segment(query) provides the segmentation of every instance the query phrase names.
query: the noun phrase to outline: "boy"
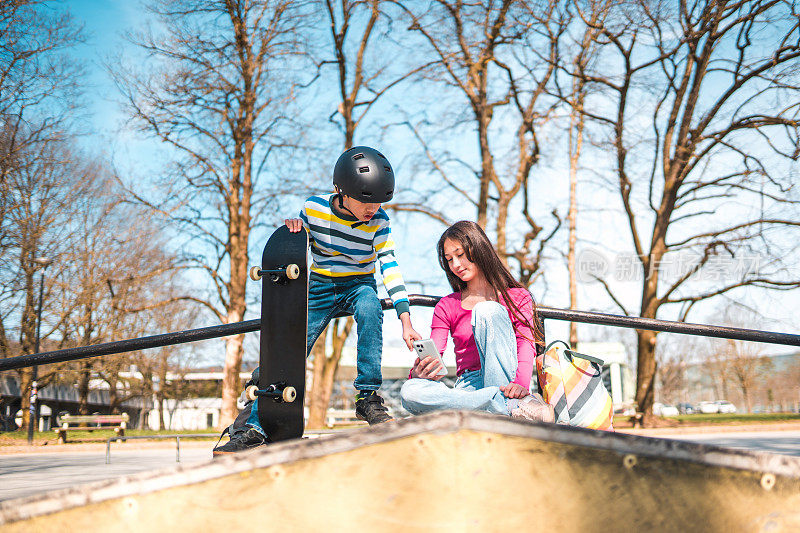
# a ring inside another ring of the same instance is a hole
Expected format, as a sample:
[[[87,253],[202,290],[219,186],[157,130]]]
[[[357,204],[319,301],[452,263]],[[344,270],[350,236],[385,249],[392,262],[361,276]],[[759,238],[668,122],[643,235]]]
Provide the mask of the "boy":
[[[341,313],[353,314],[357,325],[356,416],[371,425],[392,420],[377,391],[381,385],[382,322],[383,316],[374,276],[376,259],[380,264],[382,279],[402,324],[404,340],[411,351],[413,341],[421,338],[411,325],[408,297],[395,256],[389,218],[380,205],[392,199],[395,181],[390,162],[374,148],[359,146],[345,151],[336,162],[333,177],[335,194],[323,196],[313,196],[306,200],[299,219],[287,219],[285,223],[293,233],[305,228],[309,231],[312,262],[310,269],[307,341],[307,353],[332,318]],[[260,426],[256,399],[243,410],[229,429],[231,439],[225,445],[214,447],[214,456],[243,451],[268,443],[269,438]],[[256,371],[251,381],[257,381]]]

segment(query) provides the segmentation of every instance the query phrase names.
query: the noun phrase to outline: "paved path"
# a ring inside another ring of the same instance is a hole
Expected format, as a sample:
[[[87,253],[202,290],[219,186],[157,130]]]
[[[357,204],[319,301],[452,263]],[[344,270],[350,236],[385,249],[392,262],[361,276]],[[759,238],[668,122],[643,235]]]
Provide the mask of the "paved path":
[[[156,449],[127,450],[112,445],[110,465],[105,463],[105,448],[82,452],[62,451],[54,453],[30,453],[10,455],[0,455],[0,501],[37,494],[51,490],[67,488],[80,484],[151,470],[171,467],[176,465],[175,447],[162,446]],[[781,431],[777,432],[752,432],[670,435],[665,437],[730,447],[800,456],[800,431]],[[205,462],[210,460],[213,443],[197,443],[189,447],[182,443],[180,454],[182,465]]]
[[[695,434],[673,435],[668,438],[684,440],[726,447],[768,452],[786,455],[800,456],[800,431],[788,431],[784,432],[744,432],[720,434]]]
[[[105,450],[91,451],[75,453],[67,452],[0,455],[0,501],[33,495],[52,490],[68,488],[81,484],[122,476],[139,472],[166,468],[181,464],[189,464],[210,461],[212,444],[201,447],[185,447],[182,443],[180,453],[181,463],[176,462],[175,447],[170,448],[127,450],[115,449],[112,444],[110,464],[106,464]]]

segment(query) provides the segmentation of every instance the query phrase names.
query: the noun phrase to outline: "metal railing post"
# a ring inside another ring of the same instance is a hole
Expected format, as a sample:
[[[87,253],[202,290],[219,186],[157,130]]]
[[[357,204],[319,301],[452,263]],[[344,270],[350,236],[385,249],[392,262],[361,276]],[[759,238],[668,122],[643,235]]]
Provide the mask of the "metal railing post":
[[[120,436],[111,437],[107,439],[106,458],[106,464],[110,464],[110,448],[112,440],[120,440],[124,441],[138,439],[176,439],[176,462],[180,462],[180,438],[209,438],[219,436],[215,433],[204,433],[206,434],[159,435],[129,436],[118,437]]]

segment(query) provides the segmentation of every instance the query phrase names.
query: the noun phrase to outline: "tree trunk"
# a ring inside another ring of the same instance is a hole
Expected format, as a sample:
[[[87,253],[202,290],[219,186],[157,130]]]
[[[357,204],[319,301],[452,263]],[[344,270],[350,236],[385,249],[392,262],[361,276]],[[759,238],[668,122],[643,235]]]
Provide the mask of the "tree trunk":
[[[307,396],[308,402],[309,416],[306,424],[308,428],[317,429],[323,428],[325,424],[325,413],[327,409],[327,403],[323,401],[323,396],[321,392],[323,389],[323,373],[327,357],[325,352],[328,328],[325,328],[315,343],[312,349],[311,354],[313,358],[313,370],[311,387]]]
[[[640,423],[646,427],[651,427],[655,419],[652,412],[654,397],[657,366],[655,354],[657,339],[657,332],[642,330],[637,330],[637,380],[635,400],[638,412],[642,414]],[[646,318],[656,318],[659,302],[657,296],[659,273],[657,266],[664,254],[660,252],[663,241],[656,240],[653,248],[657,250],[651,253],[643,262],[644,276],[640,316]]]
[[[655,352],[657,333],[655,332],[643,330],[637,330],[638,359],[637,360],[637,385],[635,399],[637,406],[637,411],[642,414],[641,424],[645,427],[649,427],[653,425],[654,419],[652,408],[654,401],[654,388],[657,365],[655,357]]]
[[[332,393],[335,374],[341,358],[345,342],[352,328],[354,321],[352,317],[347,317],[342,326],[341,319],[335,319],[330,327],[326,329],[317,341],[313,349],[314,357],[313,383],[309,396],[309,417],[306,427],[315,429],[324,428],[326,415]],[[329,358],[325,353],[325,347],[328,329],[332,334],[332,352]]]
[[[29,259],[32,264],[32,255],[24,254],[22,260],[22,268],[25,274],[25,303],[21,319],[20,330],[20,342],[22,353],[28,355],[34,353],[36,318],[34,298],[33,269],[24,267]],[[20,384],[22,423],[21,429],[27,429],[30,416],[30,397],[33,378],[32,368],[25,368],[20,371]]]
[[[21,412],[22,416],[22,425],[20,429],[27,429],[29,421],[30,395],[32,380],[32,368],[28,367],[21,370],[20,373]]]
[[[165,391],[167,379],[167,358],[168,356],[166,350],[162,350],[159,360],[159,389],[157,393],[157,397],[159,418],[158,424],[159,430],[164,430],[166,427],[164,413],[164,408],[166,401],[166,395]],[[175,401],[178,401],[176,397]]]
[[[118,370],[115,370],[108,380],[109,388],[109,399],[110,413],[117,414],[121,412],[120,407],[120,401],[117,386],[118,388],[119,381],[117,378],[118,374]]]
[[[241,385],[239,377],[239,370],[241,366],[243,351],[243,335],[237,335],[226,338],[226,353],[222,389],[222,406],[218,430],[226,427],[231,424],[238,414],[238,410],[236,407],[236,400],[240,392]],[[241,316],[234,312],[228,314],[228,323],[233,323],[241,320]]]
[[[231,170],[237,190],[229,197],[229,212],[230,272],[229,295],[227,323],[234,323],[243,320],[246,308],[247,257],[250,227],[250,201],[252,193],[251,168],[252,150],[252,137],[248,136],[242,144],[243,151],[242,158],[232,161]],[[226,339],[226,354],[224,370],[221,413],[220,418],[220,429],[230,425],[239,413],[235,403],[241,388],[239,376],[243,354],[243,345],[244,335],[237,335]],[[248,125],[252,119],[250,109],[243,121]]]
[[[146,371],[142,371],[142,383],[141,387],[142,397],[142,414],[139,421],[139,429],[150,429],[149,419],[151,410],[153,409],[153,384],[152,373],[151,369]]]
[[[481,171],[476,222],[485,230],[487,222],[489,191],[489,185],[494,173],[493,164],[488,137],[488,126],[490,119],[486,116],[486,110],[482,108],[478,117],[479,139],[479,149],[482,162],[482,173]]]
[[[231,255],[231,281],[229,286],[230,300],[228,308],[227,323],[231,324],[243,320],[246,305],[245,296],[245,287],[247,276],[247,247],[249,232],[248,227],[237,227],[235,233],[231,239],[232,250]],[[220,418],[220,429],[230,425],[238,414],[236,400],[240,392],[241,385],[239,376],[243,354],[243,347],[244,335],[237,335],[226,338],[226,354],[224,368],[222,399],[222,406]],[[244,224],[249,224],[249,216]]]
[[[89,413],[88,403],[89,387],[89,383],[91,378],[92,364],[89,360],[85,360],[80,363],[80,366],[78,384],[78,392],[79,400],[78,413],[81,415],[88,415]]]
[[[511,196],[502,195],[498,203],[498,207],[496,225],[496,235],[497,233],[496,249],[499,256],[504,265],[508,268],[507,247],[507,241],[506,226],[508,215],[508,206],[512,198]]]
[[[580,93],[576,105],[576,109],[571,112],[571,120],[572,124],[569,131],[570,164],[569,175],[570,184],[569,194],[568,228],[569,232],[568,245],[568,262],[570,309],[576,310],[578,306],[577,295],[576,254],[577,232],[577,172],[582,146],[583,137],[584,117],[582,113],[583,94]],[[578,342],[577,323],[570,321],[569,334],[569,342],[572,347],[576,347]]]

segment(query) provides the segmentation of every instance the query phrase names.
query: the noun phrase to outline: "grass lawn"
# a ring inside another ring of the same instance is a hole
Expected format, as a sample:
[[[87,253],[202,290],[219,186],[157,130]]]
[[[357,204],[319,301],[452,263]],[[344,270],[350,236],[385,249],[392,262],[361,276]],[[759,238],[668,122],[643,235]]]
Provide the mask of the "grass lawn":
[[[681,425],[698,425],[731,424],[763,423],[792,421],[800,421],[800,414],[794,413],[766,413],[762,414],[694,414],[682,415],[667,418],[678,421]]]
[[[800,422],[800,414],[796,413],[737,414],[699,414],[681,415],[673,417],[656,418],[656,427],[693,427],[723,425],[737,425]],[[634,427],[630,416],[615,415],[613,427],[621,429]]]
[[[106,442],[108,438],[116,436],[114,429],[104,429],[98,428],[91,431],[81,430],[67,432],[68,444],[96,442]],[[182,431],[166,430],[161,431],[149,430],[126,429],[125,436],[175,435],[182,435],[208,433],[215,433],[214,437],[188,438],[184,440],[215,440],[218,436],[213,429],[201,430],[186,430]],[[0,446],[6,446],[27,445],[27,431],[21,430],[10,432],[0,432]],[[53,430],[46,432],[33,432],[33,446],[57,444],[57,434]]]

